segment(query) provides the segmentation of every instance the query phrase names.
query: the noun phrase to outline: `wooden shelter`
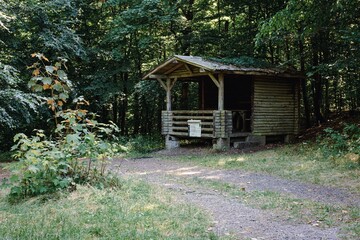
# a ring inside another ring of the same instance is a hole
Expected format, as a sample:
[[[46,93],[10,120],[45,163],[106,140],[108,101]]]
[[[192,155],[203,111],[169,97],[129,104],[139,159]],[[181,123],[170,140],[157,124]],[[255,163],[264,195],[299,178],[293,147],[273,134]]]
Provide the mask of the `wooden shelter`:
[[[157,79],[166,92],[166,99],[167,105],[166,110],[162,112],[162,133],[166,138],[166,148],[179,147],[179,138],[202,138],[213,139],[214,148],[227,148],[233,143],[235,147],[245,147],[252,144],[264,144],[273,137],[282,138],[286,141],[299,132],[300,80],[304,77],[297,72],[272,68],[241,67],[208,60],[200,57],[176,55],[145,75],[143,79]],[[179,110],[172,110],[171,93],[175,84],[182,81],[192,81],[198,83],[199,91],[199,108],[195,110],[183,109]]]

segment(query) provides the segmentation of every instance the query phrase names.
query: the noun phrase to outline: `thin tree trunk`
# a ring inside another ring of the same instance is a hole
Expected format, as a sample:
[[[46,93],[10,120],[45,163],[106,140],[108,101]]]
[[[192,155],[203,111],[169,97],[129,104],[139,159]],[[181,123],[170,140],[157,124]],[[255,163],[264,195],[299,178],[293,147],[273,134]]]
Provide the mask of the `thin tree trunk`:
[[[305,121],[306,127],[307,128],[309,128],[311,126],[310,117],[309,105],[308,101],[307,84],[307,79],[305,78],[301,80],[301,84],[303,101],[305,118],[306,122]],[[305,58],[304,47],[302,39],[300,39],[300,33],[299,35],[299,41],[298,39],[299,47],[300,63],[301,69],[300,69],[302,73],[305,73]]]
[[[322,79],[321,75],[317,72],[313,75],[314,81],[314,94],[313,98],[314,110],[315,117],[318,124],[320,124],[324,122],[324,120],[323,116],[321,112],[322,100]],[[317,34],[313,37],[312,42],[313,66],[318,68],[319,64],[319,48],[318,46],[319,34]]]
[[[122,106],[120,110],[121,111],[120,116],[121,114],[120,121],[120,130],[122,135],[128,135],[126,123],[126,115],[128,107],[128,86],[127,88],[128,82],[128,77],[129,77],[127,72],[126,72],[124,73],[123,74],[123,93]]]

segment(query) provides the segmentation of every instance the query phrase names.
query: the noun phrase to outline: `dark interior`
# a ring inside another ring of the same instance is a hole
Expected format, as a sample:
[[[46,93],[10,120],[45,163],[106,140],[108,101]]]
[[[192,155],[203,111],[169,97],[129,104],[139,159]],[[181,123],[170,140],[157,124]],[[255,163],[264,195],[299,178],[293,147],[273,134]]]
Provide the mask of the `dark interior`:
[[[239,132],[250,131],[251,107],[251,101],[253,85],[252,84],[252,76],[236,75],[225,75],[224,82],[224,104],[225,110],[233,110],[233,132]],[[205,110],[214,110],[218,109],[218,89],[211,79],[207,76],[199,78],[199,85],[200,109]]]

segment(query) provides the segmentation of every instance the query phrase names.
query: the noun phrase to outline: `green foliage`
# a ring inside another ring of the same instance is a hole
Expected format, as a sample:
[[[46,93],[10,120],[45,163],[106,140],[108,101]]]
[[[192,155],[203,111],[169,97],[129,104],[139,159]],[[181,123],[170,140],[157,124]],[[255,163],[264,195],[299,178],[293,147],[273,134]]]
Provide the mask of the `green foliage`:
[[[12,155],[14,155],[10,152],[0,152],[0,163],[3,162],[10,162],[14,160]]]
[[[336,164],[346,164],[350,168],[356,167],[360,167],[360,127],[355,124],[345,124],[342,130],[338,131],[331,128],[324,129],[325,133],[324,135],[319,141],[322,152],[326,158],[330,159]]]
[[[139,153],[144,154],[152,152],[163,148],[164,146],[163,138],[160,136],[150,136],[139,135],[139,136],[132,138],[131,139],[127,141],[126,146],[128,150],[129,153]]]
[[[116,183],[116,178],[115,180],[105,172],[107,162],[118,150],[117,146],[105,140],[105,137],[110,136],[115,131],[117,131],[117,127],[111,124],[104,124],[98,123],[86,110],[79,108],[84,105],[88,105],[88,102],[82,98],[75,99],[75,109],[69,109],[63,110],[64,103],[68,102],[69,96],[69,81],[66,74],[61,68],[64,64],[63,62],[57,62],[54,66],[43,63],[48,62],[47,58],[41,54],[34,54],[33,57],[37,57],[40,60],[33,65],[33,76],[29,82],[29,86],[35,91],[40,92],[49,92],[46,102],[53,113],[56,125],[55,136],[51,137],[47,137],[42,130],[37,130],[35,136],[29,137],[22,133],[15,135],[14,140],[16,144],[12,148],[16,152],[15,156],[20,162],[16,164],[12,175],[9,180],[11,188],[10,193],[11,199],[16,199],[43,194],[52,193],[61,189],[74,189],[77,184],[87,183],[101,187]]]
[[[38,117],[41,111],[41,102],[43,99],[39,96],[22,90],[20,86],[22,81],[19,77],[19,72],[12,66],[4,64],[0,61],[0,141],[1,145],[0,149],[5,148],[9,145],[8,139],[13,137],[13,131],[18,131],[19,129],[23,129],[27,126],[31,125]]]

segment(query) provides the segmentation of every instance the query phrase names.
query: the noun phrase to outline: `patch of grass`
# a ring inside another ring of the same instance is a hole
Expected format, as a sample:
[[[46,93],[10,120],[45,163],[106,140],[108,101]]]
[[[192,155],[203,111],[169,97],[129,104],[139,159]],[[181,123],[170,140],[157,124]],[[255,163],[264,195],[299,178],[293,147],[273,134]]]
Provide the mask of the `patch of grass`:
[[[322,185],[346,188],[350,191],[360,193],[360,169],[358,168],[352,168],[345,164],[338,165],[323,156],[321,152],[316,145],[302,144],[288,145],[276,149],[244,154],[212,153],[200,155],[192,155],[176,156],[172,157],[173,160],[189,162],[199,165],[216,168],[229,169],[239,169],[247,171],[267,173],[272,175],[276,175],[284,178],[309,182]]]
[[[173,197],[159,188],[153,188],[143,182],[125,181],[121,190],[101,190],[89,187],[79,186],[77,191],[62,196],[58,199],[51,199],[44,202],[43,198],[39,197],[11,206],[6,200],[4,192],[0,192],[0,239],[216,239],[215,235],[207,231],[210,225],[210,221],[205,214],[198,209],[184,203],[174,201]]]
[[[359,233],[360,227],[360,208],[356,207],[336,206],[320,203],[305,199],[296,198],[276,192],[270,191],[247,191],[232,184],[222,182],[214,180],[196,178],[185,180],[185,184],[189,184],[194,186],[209,188],[230,196],[237,198],[242,202],[248,205],[259,209],[275,211],[287,218],[316,226],[325,227],[341,227],[344,236],[355,236]]]

